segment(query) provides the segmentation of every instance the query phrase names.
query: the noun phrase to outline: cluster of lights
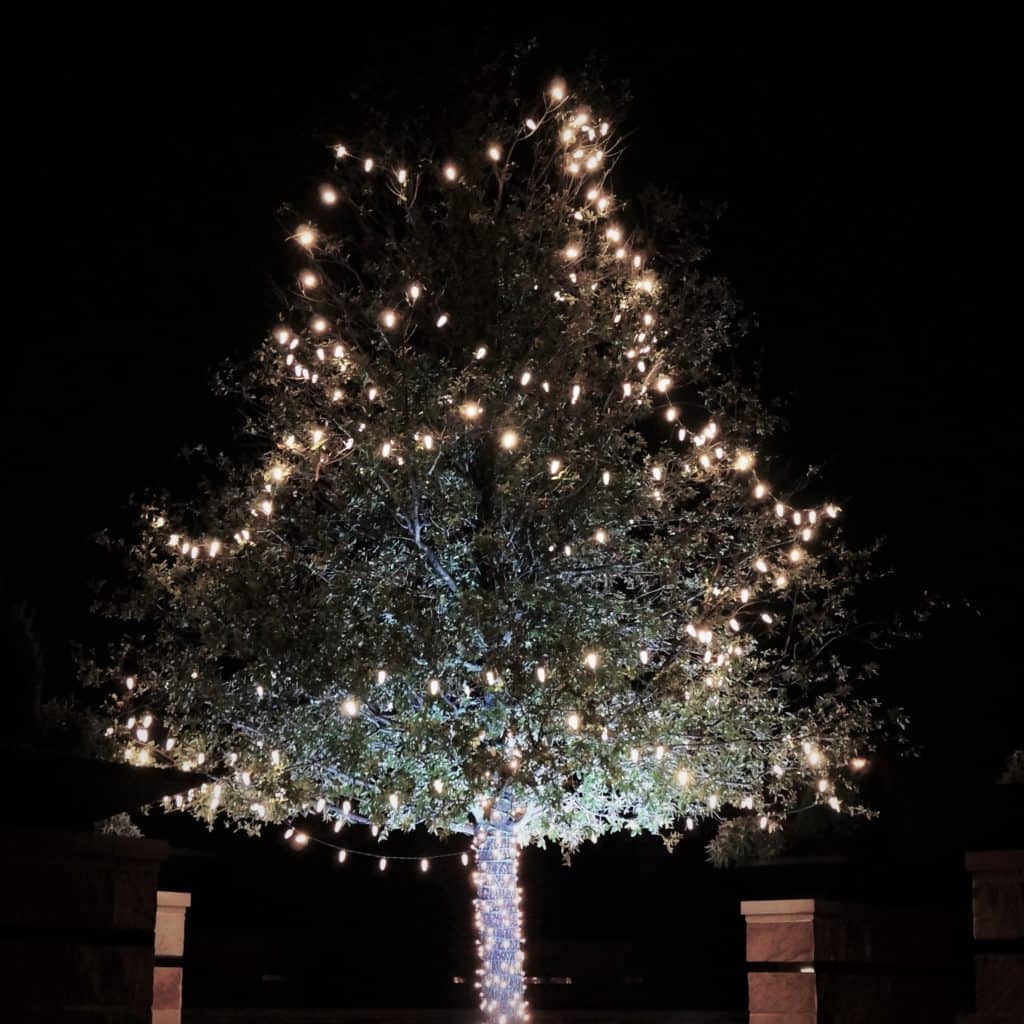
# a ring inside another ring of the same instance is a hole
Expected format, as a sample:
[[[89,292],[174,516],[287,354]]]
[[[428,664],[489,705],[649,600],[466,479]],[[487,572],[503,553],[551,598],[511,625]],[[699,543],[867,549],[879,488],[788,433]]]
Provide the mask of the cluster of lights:
[[[477,894],[474,905],[478,958],[481,966],[477,969],[480,1006],[488,1023],[509,1024],[530,1020],[524,996],[521,890],[518,885],[520,848],[514,831],[486,823],[479,827],[474,838],[476,869],[473,876]]]

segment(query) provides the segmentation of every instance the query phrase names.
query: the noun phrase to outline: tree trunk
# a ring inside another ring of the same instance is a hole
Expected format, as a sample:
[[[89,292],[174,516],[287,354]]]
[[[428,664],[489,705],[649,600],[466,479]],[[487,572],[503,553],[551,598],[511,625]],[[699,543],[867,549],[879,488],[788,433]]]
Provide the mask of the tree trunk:
[[[476,869],[474,879],[476,887],[475,922],[479,960],[478,979],[482,1009],[486,1024],[513,1024],[527,1020],[527,1008],[524,999],[524,986],[520,898],[518,883],[519,849],[511,820],[490,820],[478,828],[474,842]]]

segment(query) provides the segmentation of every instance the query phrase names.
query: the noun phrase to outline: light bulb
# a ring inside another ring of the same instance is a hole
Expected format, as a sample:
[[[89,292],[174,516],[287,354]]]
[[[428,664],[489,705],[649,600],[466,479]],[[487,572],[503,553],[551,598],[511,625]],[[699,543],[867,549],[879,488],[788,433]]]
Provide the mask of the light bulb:
[[[326,205],[332,206],[337,202],[338,196],[334,188],[328,185],[323,185],[320,190],[320,197],[322,202]]]
[[[503,448],[510,451],[516,448],[519,443],[519,436],[515,431],[507,430],[501,436],[501,444]]]
[[[488,147],[487,154],[490,160],[497,163],[501,158],[501,148],[495,144]]]
[[[453,183],[458,177],[458,171],[455,165],[451,163],[444,165],[443,174],[446,180]]]

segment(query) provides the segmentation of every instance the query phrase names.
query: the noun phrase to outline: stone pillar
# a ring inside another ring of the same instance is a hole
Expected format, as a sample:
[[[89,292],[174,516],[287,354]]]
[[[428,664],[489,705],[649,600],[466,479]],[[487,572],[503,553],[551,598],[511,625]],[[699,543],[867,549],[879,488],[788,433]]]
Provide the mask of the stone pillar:
[[[0,829],[0,870],[5,881],[4,899],[0,902],[0,1019],[27,1024],[150,1024],[151,1010],[157,877],[169,846],[159,841],[26,829]]]
[[[810,899],[742,902],[741,909],[747,928],[749,1024],[906,1024],[910,1021],[946,1024],[954,1019],[950,972],[951,956],[950,928],[945,916],[925,911],[898,911]]]
[[[966,1019],[975,1024],[1017,1024],[1024,1019],[1024,850],[969,852],[966,857],[966,867],[972,878],[972,902],[975,949],[975,1016]]]
[[[182,1004],[182,960],[184,949],[184,934],[186,910],[191,905],[191,895],[187,893],[157,890],[155,937],[155,958],[153,989],[152,1024],[180,1024]]]

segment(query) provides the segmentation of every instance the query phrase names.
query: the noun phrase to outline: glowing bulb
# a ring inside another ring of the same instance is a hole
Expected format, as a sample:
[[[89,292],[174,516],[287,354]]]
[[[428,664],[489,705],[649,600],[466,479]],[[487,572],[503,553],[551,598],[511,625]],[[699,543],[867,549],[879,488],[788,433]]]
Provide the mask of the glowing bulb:
[[[478,418],[482,412],[481,406],[475,402],[466,402],[460,408],[461,414],[467,419],[472,420]]]
[[[330,206],[336,204],[338,197],[337,192],[331,186],[325,185],[320,188],[320,198],[323,203]]]
[[[342,144],[337,144],[334,149],[336,158],[341,159],[347,156],[348,152],[346,146]]]
[[[610,483],[611,475],[609,471],[605,470],[602,474],[602,482],[604,486],[608,486]]]
[[[578,731],[580,727],[580,719],[577,713],[570,713],[567,718],[567,723],[570,730]]]
[[[610,226],[606,232],[606,237],[613,243],[618,244],[622,238],[622,232],[620,228],[616,226]]]
[[[521,385],[525,387],[529,384],[531,379],[531,375],[530,371],[525,371],[522,375],[520,379]]]
[[[585,657],[585,663],[588,668],[595,671],[599,664],[599,658],[596,652],[588,652]]]
[[[454,164],[448,163],[443,169],[443,173],[446,180],[453,183],[458,177],[458,170]]]
[[[413,283],[407,290],[407,294],[410,302],[416,302],[422,293],[421,285]]]
[[[425,450],[431,451],[435,442],[431,434],[426,434],[421,437],[421,442]]]
[[[791,562],[795,564],[801,561],[804,557],[804,553],[802,549],[798,547],[794,547],[790,549],[788,557]]]
[[[443,792],[444,786],[442,779],[435,779],[432,784],[434,789],[437,794],[441,794]]]
[[[562,470],[562,463],[560,459],[555,458],[550,460],[549,465],[549,469],[550,475],[555,476]]]
[[[519,442],[519,437],[517,433],[511,430],[506,430],[501,436],[501,446],[510,451],[516,448]]]
[[[497,163],[501,158],[501,148],[495,144],[488,147],[487,154],[490,160]]]
[[[222,546],[220,541],[214,540],[209,543],[209,553],[210,557],[216,557],[220,551]]]
[[[570,245],[564,251],[564,255],[566,259],[571,261],[575,260],[579,257],[580,253],[579,249],[575,246]]]
[[[448,324],[450,318],[447,313],[442,313],[438,318],[436,322],[436,327],[440,329],[444,327]]]
[[[383,873],[386,869],[387,865],[387,858],[381,857],[378,863],[379,869]]]
[[[602,545],[606,544],[608,540],[608,533],[603,529],[598,529],[594,535],[595,542]]]
[[[266,516],[270,516],[272,512],[273,508],[272,502],[265,500],[260,505],[260,509]]]
[[[676,777],[679,785],[686,786],[690,780],[689,772],[685,769],[680,769],[678,772]]]
[[[397,322],[397,316],[393,310],[385,310],[381,315],[381,319],[386,329],[393,329]]]
[[[672,384],[671,379],[665,376],[663,376],[658,379],[656,386],[657,390],[662,393],[666,393],[671,388]]]
[[[486,346],[481,345],[473,352],[474,356],[477,360],[481,360],[485,358],[488,351]]]
[[[316,243],[317,237],[315,230],[309,226],[304,226],[298,230],[295,236],[296,240],[302,245],[307,248],[311,247]]]
[[[640,757],[640,753],[639,749],[634,747],[630,751],[630,759],[633,764],[638,764]]]
[[[397,793],[391,793],[388,798],[389,804],[392,809],[397,809],[399,805],[399,798]]]
[[[556,79],[550,87],[549,91],[552,99],[555,103],[559,103],[563,101],[566,95],[566,85],[562,80]]]
[[[347,698],[343,703],[342,708],[345,714],[349,717],[354,717],[358,715],[359,709],[358,701],[353,698]]]
[[[547,677],[547,673],[546,668],[541,666],[536,669],[536,675],[539,682],[544,683]]]
[[[858,756],[851,759],[850,764],[851,769],[858,772],[864,770],[867,766],[868,762],[866,758]]]
[[[300,282],[303,288],[307,289],[307,290],[315,288],[319,282],[317,275],[311,271],[307,270],[300,274]]]
[[[372,158],[367,158],[364,162],[364,172],[369,173],[373,170],[374,162]]]
[[[399,168],[396,175],[398,181],[400,185],[404,185],[407,181],[408,177],[408,172],[403,168]]]
[[[428,690],[431,696],[436,696],[440,693],[441,685],[439,679],[431,679],[428,684]]]
[[[421,871],[425,873],[429,870],[429,862],[427,858],[422,858],[420,862]]]
[[[347,856],[347,851],[343,849],[338,851],[337,860],[339,864],[345,863]]]

